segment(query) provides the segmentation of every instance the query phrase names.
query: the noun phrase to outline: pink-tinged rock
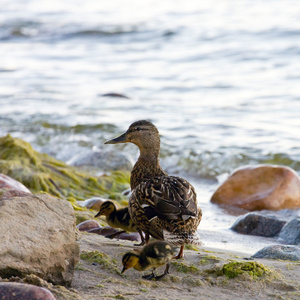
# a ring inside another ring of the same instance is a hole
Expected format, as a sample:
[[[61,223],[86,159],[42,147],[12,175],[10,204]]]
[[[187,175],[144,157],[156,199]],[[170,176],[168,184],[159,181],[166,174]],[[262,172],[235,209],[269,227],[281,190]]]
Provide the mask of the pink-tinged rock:
[[[77,202],[79,206],[88,208],[89,209],[96,210],[94,211],[99,211],[101,204],[107,200],[100,197],[92,197],[94,198],[87,199],[83,201],[79,201]]]
[[[111,226],[107,226],[105,227],[99,228],[95,228],[88,231],[88,232],[93,233],[100,234],[98,235],[108,236],[116,233],[122,231],[120,230],[115,228],[109,227]]]
[[[23,191],[8,189],[10,190],[3,189],[5,190],[0,190],[0,200],[7,200],[16,197],[25,197],[31,194],[32,193],[24,192]]]
[[[44,288],[32,285],[12,282],[3,282],[5,283],[0,283],[0,299],[3,300],[55,300],[55,298],[52,293],[48,290]]]
[[[117,236],[115,238],[117,239],[133,241],[141,242],[141,239],[139,233],[134,232],[132,233],[121,233]]]
[[[14,190],[23,191],[21,192],[31,193],[29,189],[26,188],[23,184],[16,180],[10,177],[3,174],[0,174],[0,189]]]
[[[265,209],[270,210],[292,209],[300,207],[300,179],[298,175],[293,169],[284,166],[270,165],[257,165],[253,166],[247,166],[236,170],[215,192],[211,198],[211,202],[218,204],[234,206],[252,211]]]
[[[76,226],[77,227],[79,231],[89,231],[94,229],[98,229],[102,227],[101,226],[96,220],[87,220],[81,223]]]
[[[124,240],[137,241],[141,241],[140,236],[138,233],[127,233],[121,230],[108,226],[100,228],[95,228],[88,231],[90,233],[95,233],[104,236],[108,238],[112,238]]]

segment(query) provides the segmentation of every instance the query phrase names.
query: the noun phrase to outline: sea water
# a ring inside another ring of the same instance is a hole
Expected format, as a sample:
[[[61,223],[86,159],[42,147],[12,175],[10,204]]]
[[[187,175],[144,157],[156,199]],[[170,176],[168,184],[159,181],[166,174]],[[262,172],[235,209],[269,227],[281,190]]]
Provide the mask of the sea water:
[[[209,199],[221,181],[236,168],[244,165],[264,163],[288,165],[300,173],[300,2],[296,0],[217,1],[177,0],[82,1],[38,0],[0,0],[0,136],[10,134],[30,142],[36,150],[47,153],[67,162],[85,149],[111,147],[102,142],[125,131],[132,122],[141,119],[150,119],[158,128],[161,135],[161,164],[169,173],[187,177],[196,187],[199,203],[203,210],[203,220],[200,227],[204,230],[226,231],[241,212],[224,210],[210,203]],[[135,145],[114,146],[114,148],[129,153],[135,160],[138,154]],[[105,97],[106,93],[119,93],[128,97]]]

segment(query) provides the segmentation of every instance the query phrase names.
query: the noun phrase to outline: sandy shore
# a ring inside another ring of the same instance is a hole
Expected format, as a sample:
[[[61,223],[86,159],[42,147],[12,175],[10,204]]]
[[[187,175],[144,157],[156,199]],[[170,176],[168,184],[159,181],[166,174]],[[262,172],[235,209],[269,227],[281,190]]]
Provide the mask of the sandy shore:
[[[72,287],[80,299],[199,299],[300,299],[300,262],[266,260],[257,258],[256,262],[263,264],[266,269],[261,277],[252,276],[252,273],[244,272],[234,278],[230,278],[222,273],[222,266],[234,261],[245,263],[255,261],[243,259],[249,258],[249,254],[227,250],[222,250],[203,246],[192,250],[186,250],[184,259],[173,261],[170,270],[170,274],[160,281],[148,281],[141,278],[143,274],[133,269],[128,270],[125,274],[121,275],[121,259],[124,253],[133,250],[133,243],[128,241],[112,240],[91,233],[80,233],[79,241],[81,249],[81,259],[76,269]],[[164,267],[160,267],[158,273],[163,272]],[[58,296],[57,299],[65,299]]]

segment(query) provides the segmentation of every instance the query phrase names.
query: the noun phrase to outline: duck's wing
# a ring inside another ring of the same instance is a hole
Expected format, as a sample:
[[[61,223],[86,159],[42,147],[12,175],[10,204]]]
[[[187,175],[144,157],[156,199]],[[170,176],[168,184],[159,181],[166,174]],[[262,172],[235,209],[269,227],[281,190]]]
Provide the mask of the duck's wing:
[[[186,220],[191,217],[197,217],[197,208],[196,193],[192,185],[187,181],[181,177],[169,176],[162,176],[153,178],[140,184],[138,188],[140,192],[140,205],[143,207],[145,215],[149,221],[157,217],[163,220],[175,220],[179,219]]]

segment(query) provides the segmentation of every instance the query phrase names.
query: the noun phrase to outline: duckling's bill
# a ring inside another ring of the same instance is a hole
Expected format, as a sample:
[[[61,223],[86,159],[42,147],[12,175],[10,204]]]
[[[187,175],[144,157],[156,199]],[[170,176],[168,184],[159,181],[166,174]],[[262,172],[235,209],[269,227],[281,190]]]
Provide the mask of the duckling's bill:
[[[134,253],[129,252],[125,254],[122,259],[123,268],[121,272],[122,275],[127,269],[134,268],[134,267],[138,268],[138,263],[139,259],[138,255]]]
[[[103,213],[99,212],[93,217],[95,218],[101,216],[102,214]]]

